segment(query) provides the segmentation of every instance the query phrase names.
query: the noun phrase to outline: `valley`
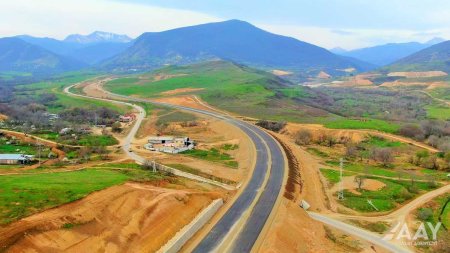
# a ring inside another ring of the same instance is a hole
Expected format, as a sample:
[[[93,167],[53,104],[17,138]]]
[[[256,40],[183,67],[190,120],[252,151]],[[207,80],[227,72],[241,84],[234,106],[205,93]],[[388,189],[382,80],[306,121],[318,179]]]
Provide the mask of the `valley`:
[[[303,40],[273,32],[274,26],[237,20],[212,19],[207,23],[161,28],[154,30],[133,30],[133,36],[101,31],[102,27],[53,38],[28,35],[18,35],[0,38],[0,252],[353,252],[369,253],[380,252],[446,253],[449,247],[450,141],[450,41],[428,34],[417,41],[380,43],[353,49],[334,48],[330,50]],[[353,37],[362,30],[334,30],[332,35]],[[341,43],[346,40],[335,40],[327,37],[327,44]],[[144,20],[136,10],[136,22]],[[150,11],[145,3],[139,3],[140,8]],[[187,15],[183,6],[177,14]],[[154,7],[163,14],[166,7]]]

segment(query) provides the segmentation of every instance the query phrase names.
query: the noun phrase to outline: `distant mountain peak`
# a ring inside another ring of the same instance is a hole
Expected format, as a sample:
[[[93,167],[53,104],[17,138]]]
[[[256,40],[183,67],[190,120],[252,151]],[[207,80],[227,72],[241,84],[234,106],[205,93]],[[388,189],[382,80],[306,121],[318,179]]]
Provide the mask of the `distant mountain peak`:
[[[107,42],[126,43],[131,41],[132,39],[126,35],[122,35],[106,32],[100,31],[96,31],[88,35],[73,34],[66,37],[64,41],[66,42],[70,42],[84,44]]]
[[[438,44],[447,40],[444,39],[439,37],[435,37],[433,38],[425,43],[425,44],[429,45],[433,45]]]

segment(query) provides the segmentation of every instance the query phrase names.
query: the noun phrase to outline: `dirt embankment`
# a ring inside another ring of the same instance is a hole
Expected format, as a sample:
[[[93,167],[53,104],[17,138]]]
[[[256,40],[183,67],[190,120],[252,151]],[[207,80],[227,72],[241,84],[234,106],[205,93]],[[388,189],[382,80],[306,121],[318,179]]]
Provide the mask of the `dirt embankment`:
[[[415,78],[423,78],[434,77],[447,76],[447,73],[442,71],[426,71],[424,72],[394,72],[388,73],[388,76],[398,77]]]
[[[0,114],[0,121],[3,121],[8,119],[8,116],[4,115],[5,114]]]
[[[168,91],[162,92],[161,95],[168,96],[175,95],[183,93],[188,93],[198,91],[205,90],[202,88],[179,88],[181,89],[176,89]]]
[[[212,200],[221,197],[220,193],[208,193],[191,190],[181,190],[167,189],[136,183],[129,183],[112,187],[92,194],[81,200],[28,217],[0,229],[0,249],[7,249],[7,252],[123,252],[154,252],[162,246],[178,231],[195,217],[199,211],[206,207]]]

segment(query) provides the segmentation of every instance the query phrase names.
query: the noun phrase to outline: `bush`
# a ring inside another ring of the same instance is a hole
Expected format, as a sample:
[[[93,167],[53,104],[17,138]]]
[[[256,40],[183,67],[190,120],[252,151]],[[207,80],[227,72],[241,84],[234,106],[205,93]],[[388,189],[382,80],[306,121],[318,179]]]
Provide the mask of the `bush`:
[[[112,131],[118,133],[120,133],[122,131],[121,124],[120,122],[116,122],[112,124]]]
[[[299,145],[308,145],[310,144],[312,139],[312,135],[310,131],[308,130],[299,130],[295,135],[295,143]]]
[[[394,161],[394,157],[390,148],[375,148],[377,149],[373,149],[371,153],[371,158],[374,160],[379,162],[383,164],[383,166],[386,166],[390,164]]]
[[[281,122],[264,120],[259,120],[256,124],[256,125],[261,127],[275,132],[279,132],[281,130],[286,126],[286,122],[282,121]]]
[[[402,135],[407,137],[419,139],[421,137],[423,138],[424,133],[420,127],[416,125],[409,124],[403,126],[399,129],[399,133]]]
[[[429,208],[423,208],[419,209],[417,216],[420,220],[426,221],[430,219],[431,218],[433,214],[433,210]]]

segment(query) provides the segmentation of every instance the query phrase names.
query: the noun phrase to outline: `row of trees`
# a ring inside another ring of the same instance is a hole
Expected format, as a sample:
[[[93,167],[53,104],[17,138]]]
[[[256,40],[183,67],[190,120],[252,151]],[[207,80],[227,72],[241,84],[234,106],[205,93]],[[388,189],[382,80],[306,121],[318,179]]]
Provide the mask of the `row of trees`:
[[[419,124],[406,124],[400,128],[399,133],[404,136],[412,138],[419,141],[425,141],[430,145],[440,150],[445,152],[450,151],[450,122],[447,122],[435,120],[427,120],[422,122]]]

